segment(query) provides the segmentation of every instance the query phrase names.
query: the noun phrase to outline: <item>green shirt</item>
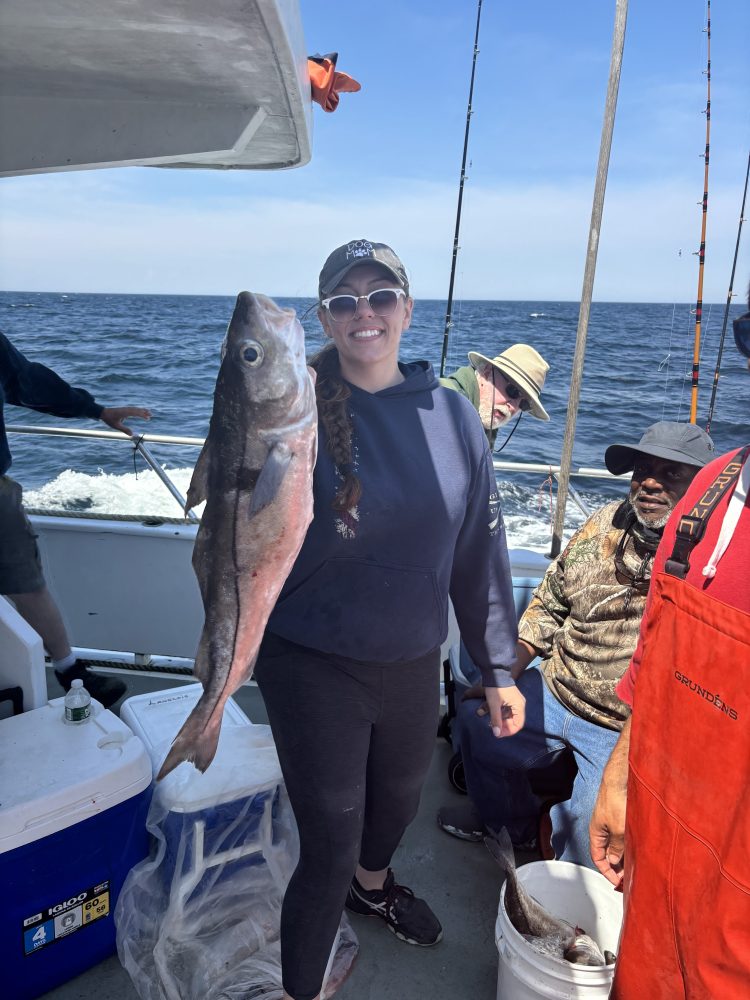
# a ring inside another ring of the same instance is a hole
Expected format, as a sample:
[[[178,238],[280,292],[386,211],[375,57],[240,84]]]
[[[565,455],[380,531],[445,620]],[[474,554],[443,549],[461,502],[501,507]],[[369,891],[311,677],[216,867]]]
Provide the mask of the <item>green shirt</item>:
[[[466,366],[458,369],[451,375],[439,379],[441,386],[457,391],[468,399],[476,410],[479,411],[479,388],[475,370],[472,366]],[[492,450],[498,430],[491,431],[484,430]]]

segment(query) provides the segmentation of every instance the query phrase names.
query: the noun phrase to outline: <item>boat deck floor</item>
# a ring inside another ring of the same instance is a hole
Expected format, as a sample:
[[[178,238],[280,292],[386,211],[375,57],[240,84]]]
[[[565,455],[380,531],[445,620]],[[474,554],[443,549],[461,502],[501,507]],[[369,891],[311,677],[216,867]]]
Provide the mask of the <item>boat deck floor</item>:
[[[378,920],[351,915],[361,948],[350,976],[336,994],[337,1000],[481,1000],[495,1000],[498,956],[494,940],[494,928],[502,873],[482,844],[462,842],[445,834],[436,824],[436,813],[441,805],[466,801],[448,784],[447,767],[452,751],[445,741],[436,739],[435,751],[417,817],[407,831],[392,863],[398,880],[427,900],[443,924],[443,940],[433,948],[414,947],[401,942]],[[50,1000],[138,1000],[138,994],[115,955],[67,983],[44,995]],[[183,679],[127,672],[127,697],[181,685]],[[251,720],[257,723],[268,722],[258,688],[246,685],[233,697]],[[52,672],[48,670],[49,698],[62,694]]]

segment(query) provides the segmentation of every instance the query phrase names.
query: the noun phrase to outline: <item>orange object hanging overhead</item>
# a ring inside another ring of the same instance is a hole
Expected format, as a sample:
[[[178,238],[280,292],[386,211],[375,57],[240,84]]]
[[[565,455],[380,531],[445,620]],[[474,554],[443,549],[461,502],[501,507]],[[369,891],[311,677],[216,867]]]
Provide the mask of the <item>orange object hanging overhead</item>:
[[[315,55],[308,57],[308,70],[310,78],[312,99],[317,103],[327,112],[335,111],[339,102],[339,94],[343,92],[352,93],[361,90],[361,85],[356,80],[344,73],[335,70],[338,53],[330,53],[323,56]]]

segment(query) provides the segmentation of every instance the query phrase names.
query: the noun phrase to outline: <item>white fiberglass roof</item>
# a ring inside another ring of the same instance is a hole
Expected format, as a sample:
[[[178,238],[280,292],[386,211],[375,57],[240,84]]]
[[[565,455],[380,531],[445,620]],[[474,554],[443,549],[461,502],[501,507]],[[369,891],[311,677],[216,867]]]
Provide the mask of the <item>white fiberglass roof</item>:
[[[297,0],[3,0],[0,9],[0,176],[121,165],[143,165],[273,169],[303,165],[310,157],[312,115],[304,41]]]

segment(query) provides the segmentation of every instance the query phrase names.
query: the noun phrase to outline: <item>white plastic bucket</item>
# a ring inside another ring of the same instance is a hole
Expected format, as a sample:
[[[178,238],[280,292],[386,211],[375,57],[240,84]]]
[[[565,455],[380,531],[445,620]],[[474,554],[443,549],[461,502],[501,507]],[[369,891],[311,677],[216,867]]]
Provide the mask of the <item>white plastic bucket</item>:
[[[497,1000],[605,1000],[610,995],[614,966],[592,967],[576,965],[534,949],[512,925],[505,910],[505,884],[501,891],[495,934],[499,955]],[[566,862],[552,861],[531,862],[519,868],[517,874],[520,883],[548,912],[584,929],[597,943],[602,950],[617,952],[623,909],[622,897],[601,874],[585,867]]]

